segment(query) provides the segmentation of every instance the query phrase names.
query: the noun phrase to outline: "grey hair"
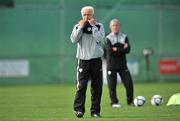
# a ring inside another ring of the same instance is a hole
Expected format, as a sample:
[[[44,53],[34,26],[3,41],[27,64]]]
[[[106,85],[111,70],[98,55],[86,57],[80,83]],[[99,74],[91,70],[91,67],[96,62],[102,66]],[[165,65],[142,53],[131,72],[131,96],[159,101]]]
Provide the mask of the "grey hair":
[[[81,11],[81,15],[82,15],[84,10],[89,10],[93,13],[91,14],[94,15],[94,8],[91,6],[86,6],[82,8]]]
[[[117,19],[112,19],[110,22],[109,26],[111,27],[113,23],[118,23],[120,26],[120,21]]]

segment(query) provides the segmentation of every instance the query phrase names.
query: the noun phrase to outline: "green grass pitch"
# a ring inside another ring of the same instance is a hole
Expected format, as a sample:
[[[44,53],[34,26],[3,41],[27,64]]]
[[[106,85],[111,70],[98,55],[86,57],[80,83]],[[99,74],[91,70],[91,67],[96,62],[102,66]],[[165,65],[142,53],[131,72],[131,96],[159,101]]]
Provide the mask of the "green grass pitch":
[[[180,92],[180,83],[144,83],[140,84],[134,84],[135,92],[135,96],[142,95],[146,98],[146,104],[142,107],[133,107],[127,106],[126,101],[125,94],[125,90],[122,84],[118,84],[117,90],[120,101],[122,108],[114,109],[110,107],[110,103],[108,91],[107,86],[104,86],[101,106],[102,111],[101,112],[102,118],[98,119],[91,118],[90,113],[90,90],[89,86],[87,90],[86,105],[86,111],[83,119],[79,119],[74,116],[72,105],[73,107],[73,102],[75,91],[75,85],[40,85],[18,86],[0,86],[0,121],[76,121],[80,120],[87,121],[97,121],[95,120],[102,121],[180,121],[180,106],[173,106],[167,107],[166,105],[169,98],[172,94]],[[158,107],[150,105],[150,99],[154,94],[158,94],[163,96],[164,100],[164,104]]]

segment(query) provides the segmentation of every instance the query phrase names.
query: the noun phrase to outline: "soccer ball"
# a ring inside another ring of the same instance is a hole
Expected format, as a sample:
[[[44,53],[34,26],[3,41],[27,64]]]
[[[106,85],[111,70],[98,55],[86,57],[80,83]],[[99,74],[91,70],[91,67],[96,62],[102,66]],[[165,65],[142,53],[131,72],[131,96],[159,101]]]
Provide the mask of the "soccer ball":
[[[134,105],[137,107],[143,106],[144,105],[146,101],[145,97],[141,96],[137,96],[134,100]]]
[[[162,96],[158,95],[154,95],[151,99],[151,104],[157,106],[161,105],[163,103],[163,99]]]

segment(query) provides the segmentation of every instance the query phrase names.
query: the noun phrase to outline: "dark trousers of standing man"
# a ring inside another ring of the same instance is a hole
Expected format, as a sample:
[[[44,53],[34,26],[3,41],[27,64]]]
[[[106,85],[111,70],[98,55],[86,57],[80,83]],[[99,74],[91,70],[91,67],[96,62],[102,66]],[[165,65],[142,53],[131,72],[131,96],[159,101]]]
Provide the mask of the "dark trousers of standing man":
[[[118,104],[118,100],[116,92],[117,80],[117,73],[119,73],[122,81],[125,87],[126,91],[127,100],[127,104],[131,104],[133,101],[133,84],[132,79],[130,73],[128,69],[124,69],[122,70],[107,70],[107,77],[109,90],[111,102],[111,104]]]
[[[74,111],[81,111],[83,114],[85,111],[85,107],[86,91],[88,83],[88,80],[91,80],[91,114],[98,113],[100,113],[100,105],[102,93],[102,83],[103,85],[102,78],[102,62],[101,58],[96,58],[98,59],[84,60],[78,60],[77,75],[77,88],[74,103]]]

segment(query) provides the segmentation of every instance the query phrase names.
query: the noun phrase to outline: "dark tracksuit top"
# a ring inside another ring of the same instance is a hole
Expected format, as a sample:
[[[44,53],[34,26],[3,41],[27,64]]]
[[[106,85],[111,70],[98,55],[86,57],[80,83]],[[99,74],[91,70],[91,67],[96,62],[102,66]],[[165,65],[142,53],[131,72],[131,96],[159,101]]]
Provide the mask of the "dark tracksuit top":
[[[113,33],[109,33],[111,34],[107,35],[105,43],[106,49],[107,66],[108,71],[109,70],[112,70],[127,69],[127,65],[126,54],[130,52],[130,46],[127,35],[126,35],[122,33],[118,33],[120,34],[116,35]],[[117,47],[117,51],[115,53],[112,49],[113,47]],[[128,45],[128,47],[126,48],[124,48],[124,44],[127,43]]]

